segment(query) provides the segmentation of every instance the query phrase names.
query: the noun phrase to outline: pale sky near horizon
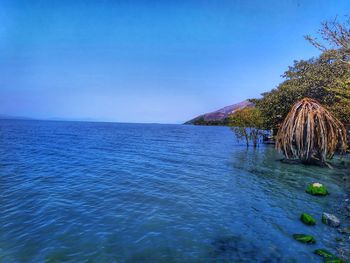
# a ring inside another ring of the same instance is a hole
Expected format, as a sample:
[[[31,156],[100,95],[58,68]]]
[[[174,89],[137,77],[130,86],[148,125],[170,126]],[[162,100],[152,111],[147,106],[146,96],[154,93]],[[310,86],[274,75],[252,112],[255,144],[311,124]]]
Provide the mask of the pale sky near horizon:
[[[350,14],[350,1],[313,1],[309,0],[267,1],[79,1],[17,1],[1,0],[0,5],[0,114],[46,119],[55,118],[71,120],[137,122],[181,123],[196,116],[249,98],[258,97],[261,93],[276,87],[282,80],[280,76],[295,59],[307,59],[318,54],[317,50],[304,40],[303,35],[316,33],[322,21]]]

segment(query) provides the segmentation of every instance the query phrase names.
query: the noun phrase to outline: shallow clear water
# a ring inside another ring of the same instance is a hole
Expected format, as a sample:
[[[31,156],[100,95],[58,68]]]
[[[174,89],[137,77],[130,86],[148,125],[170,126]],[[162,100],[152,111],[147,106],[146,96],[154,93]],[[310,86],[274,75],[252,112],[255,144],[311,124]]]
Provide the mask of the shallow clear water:
[[[306,227],[298,220],[300,213],[307,212],[319,219],[322,211],[337,212],[335,204],[346,195],[341,178],[349,171],[345,169],[330,169],[284,164],[279,161],[280,157],[271,146],[262,146],[255,150],[238,143],[229,128],[173,125],[162,125],[0,120],[0,261],[7,262],[212,262],[323,262],[311,252],[317,248],[327,248],[335,253],[335,239],[337,231],[319,223],[314,227]],[[327,197],[313,197],[304,192],[307,184],[316,181],[326,184],[332,194]],[[317,238],[317,245],[305,245],[292,240],[293,233],[311,233]]]

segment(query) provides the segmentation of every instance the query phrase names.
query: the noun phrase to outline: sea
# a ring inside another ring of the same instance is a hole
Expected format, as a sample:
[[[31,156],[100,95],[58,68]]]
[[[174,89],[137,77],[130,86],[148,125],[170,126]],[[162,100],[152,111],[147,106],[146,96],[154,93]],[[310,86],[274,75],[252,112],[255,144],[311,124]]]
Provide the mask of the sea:
[[[0,120],[0,262],[143,262],[323,262],[323,259],[313,253],[315,249],[324,248],[336,254],[340,235],[337,230],[321,223],[322,212],[333,213],[343,220],[340,205],[347,195],[343,180],[349,173],[349,166],[337,165],[331,168],[281,163],[283,156],[276,151],[273,145],[260,145],[255,149],[238,140],[229,128],[204,126],[53,121],[20,120]],[[325,197],[311,196],[305,192],[307,185],[314,182],[320,182],[328,188],[330,195]],[[317,242],[312,245],[299,243],[293,239],[293,234],[312,234]],[[305,212],[311,214],[317,221],[316,226],[306,226],[299,220],[300,214]]]

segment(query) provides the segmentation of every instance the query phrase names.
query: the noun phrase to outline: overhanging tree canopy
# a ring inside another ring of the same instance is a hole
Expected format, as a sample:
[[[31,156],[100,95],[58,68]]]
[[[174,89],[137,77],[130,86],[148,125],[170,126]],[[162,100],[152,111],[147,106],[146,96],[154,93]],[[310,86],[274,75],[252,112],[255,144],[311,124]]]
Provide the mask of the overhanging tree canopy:
[[[293,105],[298,101],[305,97],[312,98],[318,101],[330,111],[337,118],[345,124],[350,124],[350,19],[349,17],[343,22],[336,20],[322,23],[322,27],[319,31],[319,36],[315,37],[307,36],[306,39],[323,52],[318,56],[307,60],[296,61],[283,75],[285,79],[277,88],[263,94],[261,99],[252,100],[260,110],[266,127],[271,128],[278,128],[287,115]]]

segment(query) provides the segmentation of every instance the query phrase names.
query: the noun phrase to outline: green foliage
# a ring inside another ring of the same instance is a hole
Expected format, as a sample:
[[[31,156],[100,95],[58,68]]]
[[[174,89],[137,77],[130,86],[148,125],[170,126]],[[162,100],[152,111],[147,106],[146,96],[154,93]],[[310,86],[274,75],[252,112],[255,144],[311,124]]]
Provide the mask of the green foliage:
[[[322,104],[340,120],[344,123],[350,123],[350,65],[337,61],[332,61],[333,57],[323,53],[319,58],[306,61],[296,61],[293,66],[288,69],[283,76],[287,79],[279,85],[277,89],[275,89],[270,92],[264,93],[262,99],[254,101],[261,112],[267,126],[273,128],[279,125],[287,115],[293,104],[305,97],[311,98],[316,100]]]
[[[263,134],[263,121],[260,110],[254,107],[248,107],[241,110],[237,111],[226,120],[228,126],[230,126],[233,131],[236,135],[238,139],[245,139],[247,146],[249,146],[249,142],[252,141],[254,147],[256,147],[258,143],[259,139]]]
[[[205,120],[205,118],[203,117],[201,117],[190,121],[184,124],[202,125],[205,126],[222,126],[227,125],[227,124],[226,120],[222,120],[212,121]]]
[[[323,43],[315,38],[308,36],[305,38],[322,51],[321,56],[307,60],[294,61],[294,63],[283,75],[285,80],[276,88],[268,92],[262,94],[262,98],[252,100],[261,111],[265,126],[276,129],[288,113],[294,103],[306,97],[314,99],[321,103],[339,119],[342,123],[350,123],[350,19],[347,22],[342,24],[335,21],[331,23],[324,22],[320,31],[321,38],[326,41],[329,45]],[[333,27],[339,29],[331,31]]]
[[[261,119],[261,114],[260,110],[254,107],[248,107],[241,110],[236,111],[235,113],[228,118],[229,124],[232,126],[248,127],[255,128],[262,128],[263,124],[262,120]]]

